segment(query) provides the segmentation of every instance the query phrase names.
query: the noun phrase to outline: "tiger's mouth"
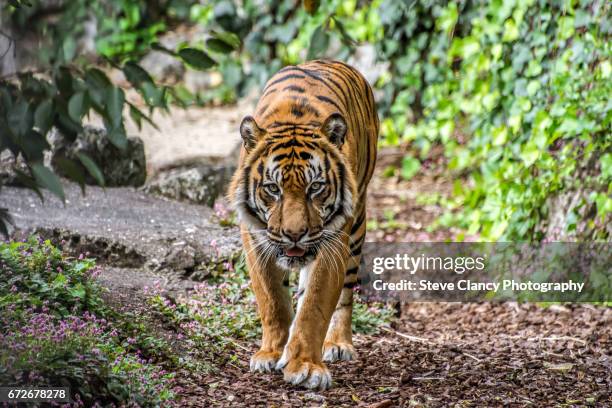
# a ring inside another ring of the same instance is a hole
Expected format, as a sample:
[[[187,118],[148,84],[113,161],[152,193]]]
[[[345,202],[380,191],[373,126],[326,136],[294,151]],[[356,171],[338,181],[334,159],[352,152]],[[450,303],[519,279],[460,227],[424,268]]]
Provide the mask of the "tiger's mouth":
[[[296,268],[304,266],[314,260],[317,254],[316,246],[303,247],[295,245],[289,248],[285,247],[278,247],[277,262],[282,266],[288,268]]]
[[[298,246],[294,246],[285,250],[285,255],[289,257],[301,257],[305,255],[306,251],[307,250]]]

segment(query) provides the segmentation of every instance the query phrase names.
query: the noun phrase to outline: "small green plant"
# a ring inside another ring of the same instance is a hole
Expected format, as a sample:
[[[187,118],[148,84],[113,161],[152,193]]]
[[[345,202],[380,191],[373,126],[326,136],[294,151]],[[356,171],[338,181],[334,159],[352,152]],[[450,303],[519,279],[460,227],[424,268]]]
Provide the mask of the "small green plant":
[[[243,259],[234,264],[226,262],[224,272],[197,286],[190,296],[174,302],[158,293],[151,297],[151,304],[183,332],[198,346],[209,352],[211,358],[228,359],[226,351],[234,349],[242,341],[256,339],[262,334],[254,295],[250,288],[250,283]],[[395,313],[393,306],[381,303],[363,303],[357,295],[354,307],[353,326],[354,332],[368,334],[375,333],[380,326],[390,323]]]
[[[116,404],[146,406],[162,405],[174,398],[172,375],[165,370],[159,362],[168,352],[168,348],[161,339],[156,338],[135,317],[117,313],[105,304],[101,296],[103,289],[93,280],[99,271],[93,261],[82,256],[76,259],[67,257],[49,242],[33,237],[25,242],[0,242],[0,308],[3,312],[0,317],[0,383],[9,386],[67,386],[71,388],[73,398],[89,406],[96,404]]]
[[[261,333],[254,296],[249,286],[248,275],[244,267],[244,263],[240,261],[235,265],[231,262],[225,262],[224,267],[224,272],[196,286],[193,292],[188,297],[180,298],[175,302],[158,293],[154,293],[150,300],[151,304],[193,342],[209,352],[211,358],[219,357],[224,358],[223,351],[233,349],[238,341],[255,338]]]
[[[392,305],[387,303],[373,302],[365,302],[356,294],[353,309],[353,318],[352,325],[354,333],[371,334],[379,333],[380,327],[389,325],[396,315],[396,311]]]

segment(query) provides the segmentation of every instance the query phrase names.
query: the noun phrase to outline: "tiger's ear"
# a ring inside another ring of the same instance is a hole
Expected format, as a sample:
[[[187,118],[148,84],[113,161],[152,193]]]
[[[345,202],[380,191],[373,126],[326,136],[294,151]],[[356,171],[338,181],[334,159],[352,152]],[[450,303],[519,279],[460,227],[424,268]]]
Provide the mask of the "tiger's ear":
[[[337,113],[333,113],[327,118],[321,128],[323,134],[327,136],[330,141],[338,147],[340,147],[343,145],[345,137],[347,130],[347,125],[345,120],[341,114]]]
[[[242,121],[240,127],[240,133],[243,141],[244,146],[247,152],[254,148],[257,143],[265,133],[265,130],[261,129],[257,124],[255,120],[252,116],[246,116]]]

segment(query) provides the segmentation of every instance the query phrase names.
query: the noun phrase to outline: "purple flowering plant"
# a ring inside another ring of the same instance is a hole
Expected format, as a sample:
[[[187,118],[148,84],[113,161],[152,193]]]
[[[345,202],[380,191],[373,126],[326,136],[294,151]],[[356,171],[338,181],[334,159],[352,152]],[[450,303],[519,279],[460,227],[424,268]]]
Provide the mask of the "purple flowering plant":
[[[71,386],[77,406],[107,405],[150,406],[166,405],[174,399],[172,375],[163,367],[167,352],[162,339],[157,339],[134,317],[117,312],[105,304],[101,296],[104,289],[97,284],[95,278],[100,271],[93,260],[80,256],[76,258],[68,257],[48,241],[33,237],[25,242],[0,242],[0,384],[7,386]]]

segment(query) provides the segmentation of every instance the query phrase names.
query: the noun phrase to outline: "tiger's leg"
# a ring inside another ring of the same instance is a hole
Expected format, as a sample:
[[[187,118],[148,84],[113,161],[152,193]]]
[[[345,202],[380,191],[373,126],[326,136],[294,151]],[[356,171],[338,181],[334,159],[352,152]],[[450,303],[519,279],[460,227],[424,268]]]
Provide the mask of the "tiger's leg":
[[[342,291],[331,320],[327,333],[323,347],[323,360],[327,362],[334,362],[340,360],[355,360],[357,357],[352,341],[353,288],[358,284],[358,274],[361,262],[361,249],[365,236],[366,225],[365,222],[365,209],[355,223],[351,230],[351,237],[350,254],[347,265]]]
[[[295,319],[291,325],[289,339],[277,364],[277,369],[282,369],[285,381],[312,389],[328,389],[331,385],[331,375],[322,360],[322,345],[333,313],[341,292],[348,255],[348,235],[337,242],[330,243],[325,255],[321,253],[314,262],[300,271],[300,286],[298,290],[298,306]]]
[[[250,362],[250,369],[254,372],[271,372],[274,368],[281,355],[288,337],[289,329],[293,316],[293,312],[289,290],[289,283],[285,272],[278,268],[273,260],[265,261],[264,257],[257,255],[253,240],[248,232],[243,230],[242,235],[246,257],[252,288],[255,294],[258,307],[258,311],[262,324],[263,335],[260,350],[253,355]]]

